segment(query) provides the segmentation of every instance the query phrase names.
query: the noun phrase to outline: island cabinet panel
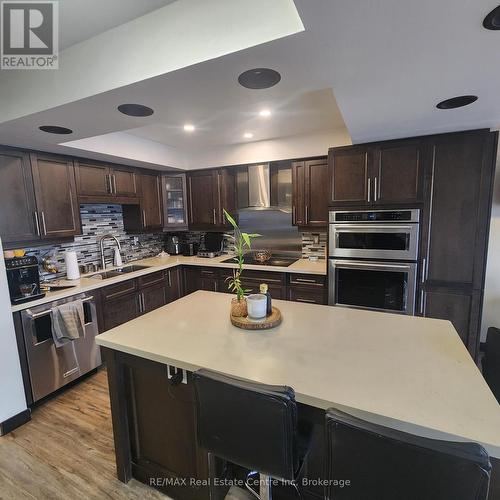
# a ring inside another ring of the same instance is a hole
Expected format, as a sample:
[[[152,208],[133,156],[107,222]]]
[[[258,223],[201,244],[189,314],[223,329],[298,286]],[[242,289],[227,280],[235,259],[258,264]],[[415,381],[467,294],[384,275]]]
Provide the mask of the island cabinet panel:
[[[165,271],[166,282],[167,302],[168,303],[172,302],[178,299],[184,295],[183,289],[182,268],[176,267]]]
[[[420,294],[419,315],[450,320],[455,326],[474,359],[478,357],[482,302],[484,285],[493,182],[498,134],[482,130],[433,137],[429,139],[432,160],[426,174],[420,260]]]
[[[139,358],[107,349],[102,349],[107,363],[111,400],[118,478],[125,483],[133,477],[146,484],[153,486],[169,496],[181,500],[206,500],[210,498],[208,488],[182,484],[183,479],[207,480],[209,476],[207,452],[198,447],[196,437],[196,417],[194,393],[190,373],[186,384],[182,383],[173,385],[167,376],[167,366],[162,364]]]
[[[6,150],[0,150],[0,236],[5,247],[10,242],[32,241],[40,238],[39,226],[36,222],[37,217],[29,155],[22,152]]]
[[[31,163],[36,202],[39,215],[39,224],[42,239],[58,239],[72,237],[81,233],[81,225],[79,207],[77,199],[74,168],[73,161],[64,158],[35,154],[31,154]]]

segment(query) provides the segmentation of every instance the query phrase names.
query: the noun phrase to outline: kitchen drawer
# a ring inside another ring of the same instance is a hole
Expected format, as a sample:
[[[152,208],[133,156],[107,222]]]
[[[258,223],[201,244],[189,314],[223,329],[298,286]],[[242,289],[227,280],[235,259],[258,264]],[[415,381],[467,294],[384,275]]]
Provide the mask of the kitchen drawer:
[[[286,285],[286,274],[278,272],[259,271],[249,270],[244,268],[242,276],[242,279],[249,280],[261,283],[275,284]],[[233,269],[225,269],[225,268],[221,270],[221,277],[225,278],[233,275]]]
[[[164,271],[159,271],[137,278],[138,285],[140,289],[145,287],[162,283],[165,279],[165,275]]]
[[[118,284],[109,286],[104,288],[102,292],[102,299],[105,301],[109,301],[133,292],[137,290],[137,282],[134,278]]]
[[[324,287],[326,284],[326,276],[322,275],[300,274],[289,274],[289,285],[309,286]]]
[[[198,268],[198,269],[202,277],[218,277],[219,275],[220,270],[218,268],[204,267],[202,267]]]
[[[288,290],[288,300],[292,301],[315,304],[326,305],[327,303],[327,294],[326,289],[316,288],[311,287],[307,288],[291,287]]]

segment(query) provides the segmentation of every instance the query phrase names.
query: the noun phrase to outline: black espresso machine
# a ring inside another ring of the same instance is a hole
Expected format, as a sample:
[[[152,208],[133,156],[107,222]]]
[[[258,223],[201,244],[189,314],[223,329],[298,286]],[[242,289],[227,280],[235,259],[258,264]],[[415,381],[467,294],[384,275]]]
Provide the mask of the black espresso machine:
[[[18,304],[38,299],[46,295],[40,291],[40,278],[37,258],[33,256],[25,256],[25,257],[5,259],[5,263],[10,296],[12,304]]]

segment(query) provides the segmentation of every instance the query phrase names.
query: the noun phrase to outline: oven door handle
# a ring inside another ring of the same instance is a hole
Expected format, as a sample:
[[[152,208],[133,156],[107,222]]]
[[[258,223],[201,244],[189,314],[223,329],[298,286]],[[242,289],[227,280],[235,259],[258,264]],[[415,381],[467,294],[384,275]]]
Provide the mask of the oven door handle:
[[[337,223],[332,225],[332,227],[335,232],[357,232],[355,233],[364,232],[380,232],[381,230],[386,231],[386,230],[392,233],[409,232],[416,230],[419,227],[415,225],[405,225],[397,224],[387,225],[373,224],[369,225],[361,224],[341,224]]]
[[[334,260],[333,265],[337,268],[341,268],[354,269],[358,268],[362,269],[366,269],[371,268],[376,269],[399,270],[397,269],[407,270],[411,270],[414,265],[410,264],[389,264],[362,262],[358,262]]]

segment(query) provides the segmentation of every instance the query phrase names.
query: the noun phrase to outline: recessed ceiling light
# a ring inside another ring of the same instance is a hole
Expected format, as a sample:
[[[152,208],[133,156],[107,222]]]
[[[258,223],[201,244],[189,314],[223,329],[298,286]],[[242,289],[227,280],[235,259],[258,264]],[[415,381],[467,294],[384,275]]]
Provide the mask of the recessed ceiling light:
[[[275,70],[267,68],[256,68],[244,72],[239,75],[238,81],[243,87],[251,89],[267,89],[277,84],[281,79],[281,75]]]
[[[39,131],[40,130],[44,132],[53,134],[64,135],[72,134],[73,132],[74,131],[68,128],[59,126],[44,125],[39,127]]]
[[[195,131],[195,126],[191,124],[185,124],[183,128],[185,129],[183,130],[187,132],[191,132]]]
[[[253,133],[247,132],[243,134],[243,136],[245,139],[249,139],[253,138]]]
[[[262,117],[267,117],[271,116],[271,111],[268,109],[264,109],[260,111],[259,114]]]
[[[439,109],[447,110],[448,109],[453,109],[469,105],[476,101],[477,101],[478,97],[474,95],[464,95],[462,96],[457,96],[440,102],[435,106]]]
[[[119,105],[117,109],[122,113],[128,116],[139,117],[144,117],[152,115],[154,113],[153,109],[143,105],[137,104],[123,104]]]
[[[485,18],[483,22],[483,27],[490,30],[500,30],[500,6],[498,6],[490,12]]]

